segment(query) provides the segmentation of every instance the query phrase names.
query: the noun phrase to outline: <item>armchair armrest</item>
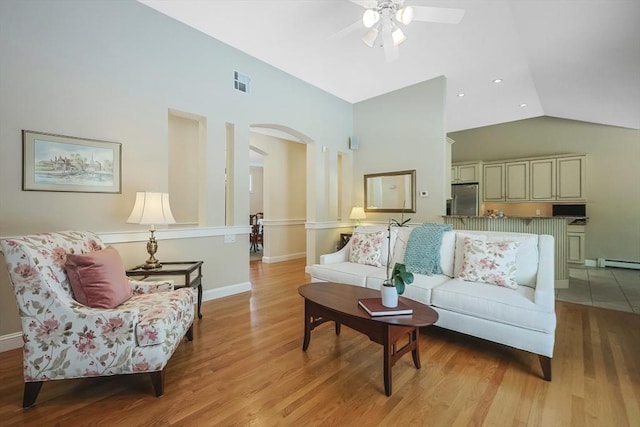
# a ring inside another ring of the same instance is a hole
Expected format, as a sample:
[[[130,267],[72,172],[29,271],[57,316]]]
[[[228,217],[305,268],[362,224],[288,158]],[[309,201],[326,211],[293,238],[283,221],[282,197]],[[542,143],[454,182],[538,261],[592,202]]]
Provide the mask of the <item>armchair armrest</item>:
[[[351,245],[351,240],[345,246],[338,251],[333,253],[322,255],[320,257],[320,264],[331,264],[345,262],[349,260],[350,249]]]
[[[170,291],[174,290],[174,284],[173,280],[149,281],[142,281],[129,279],[130,284],[134,295],[138,295],[156,293],[161,292]]]
[[[555,302],[554,255],[554,240],[552,236],[548,235],[540,235],[538,247],[539,249],[539,262],[536,281],[536,286],[534,296],[535,304],[550,312],[554,312]]]

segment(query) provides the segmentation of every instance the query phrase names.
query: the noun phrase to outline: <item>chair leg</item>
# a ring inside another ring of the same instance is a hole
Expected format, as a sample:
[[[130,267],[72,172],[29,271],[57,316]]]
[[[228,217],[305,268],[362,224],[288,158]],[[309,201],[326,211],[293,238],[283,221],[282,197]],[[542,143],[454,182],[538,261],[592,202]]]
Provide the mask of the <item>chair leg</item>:
[[[150,376],[156,397],[161,397],[164,393],[164,370],[159,371],[150,372]]]
[[[186,335],[185,335],[188,341],[193,341],[193,323],[192,323],[186,333]]]
[[[539,357],[540,362],[543,374],[543,378],[547,381],[551,381],[552,376],[551,373],[552,373],[551,368],[551,358],[542,355],[538,355]]]
[[[23,399],[23,409],[32,406],[35,402],[42,386],[44,381],[39,381],[37,382],[25,382],[24,392]]]

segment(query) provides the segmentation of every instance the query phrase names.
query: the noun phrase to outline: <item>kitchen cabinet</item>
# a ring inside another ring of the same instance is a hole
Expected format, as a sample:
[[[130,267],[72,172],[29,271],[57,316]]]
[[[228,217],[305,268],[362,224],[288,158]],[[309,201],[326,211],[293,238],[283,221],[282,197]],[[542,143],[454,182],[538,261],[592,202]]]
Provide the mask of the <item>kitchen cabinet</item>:
[[[586,197],[585,185],[586,181],[586,156],[577,156],[575,157],[565,157],[557,159],[557,200],[584,200]]]
[[[548,158],[550,159],[530,160],[530,178],[531,186],[530,197],[532,201],[550,201],[555,200],[556,194],[556,158]]]
[[[568,225],[567,229],[568,245],[568,263],[575,263],[584,264],[585,258],[585,226],[581,225]]]
[[[451,169],[451,183],[475,183],[479,182],[479,175],[480,163],[471,163],[467,164],[452,164]]]
[[[496,163],[494,164],[483,164],[483,198],[484,202],[505,201],[505,163]]]
[[[511,162],[505,163],[505,177],[506,201],[529,201],[529,161],[519,161],[517,162]]]
[[[554,201],[558,200],[567,201],[584,201],[586,197],[585,182],[586,184],[586,156],[557,157],[530,161],[530,178],[531,186],[530,199],[533,201]]]
[[[566,155],[561,156],[520,159],[516,159],[503,162],[488,163],[482,164],[483,172],[481,184],[484,202],[508,202],[571,201],[586,201],[586,155]]]

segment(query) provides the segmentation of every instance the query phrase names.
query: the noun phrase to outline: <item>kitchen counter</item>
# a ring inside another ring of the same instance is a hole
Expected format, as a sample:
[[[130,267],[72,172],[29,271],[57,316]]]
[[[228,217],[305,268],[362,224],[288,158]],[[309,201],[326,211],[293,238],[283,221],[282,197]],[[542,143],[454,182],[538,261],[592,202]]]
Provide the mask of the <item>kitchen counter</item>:
[[[495,231],[553,235],[555,243],[555,267],[554,271],[556,288],[567,288],[569,281],[568,256],[568,224],[578,219],[585,219],[577,217],[544,217],[540,216],[524,217],[497,217],[475,216],[447,215],[443,217],[445,224],[451,224],[455,230],[466,230]]]

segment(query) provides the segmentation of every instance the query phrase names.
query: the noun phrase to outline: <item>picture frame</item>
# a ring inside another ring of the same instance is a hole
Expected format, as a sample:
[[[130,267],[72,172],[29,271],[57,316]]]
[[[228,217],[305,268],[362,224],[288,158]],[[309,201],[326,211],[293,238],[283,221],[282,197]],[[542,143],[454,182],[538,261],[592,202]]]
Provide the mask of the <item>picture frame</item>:
[[[27,130],[22,130],[23,146],[23,168],[22,191],[31,191],[77,192],[100,193],[121,193],[121,143],[45,133]]]

